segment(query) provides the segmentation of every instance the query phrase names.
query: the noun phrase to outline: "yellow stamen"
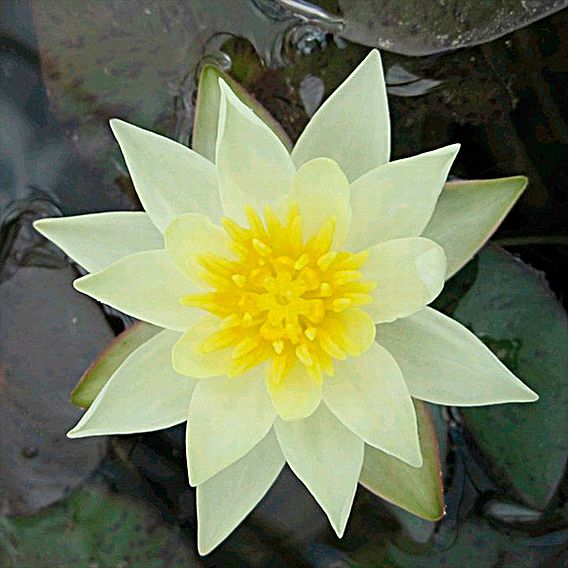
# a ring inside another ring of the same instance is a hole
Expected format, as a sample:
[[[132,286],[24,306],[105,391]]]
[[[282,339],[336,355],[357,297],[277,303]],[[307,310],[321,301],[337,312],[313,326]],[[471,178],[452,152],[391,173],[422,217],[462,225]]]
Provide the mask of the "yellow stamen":
[[[354,253],[331,250],[337,219],[330,219],[307,241],[303,239],[301,214],[298,205],[292,204],[287,217],[279,218],[270,207],[266,207],[262,215],[249,206],[245,210],[248,227],[244,227],[229,219],[223,219],[222,223],[230,239],[229,247],[237,256],[231,259],[218,257],[214,254],[201,254],[197,261],[203,271],[197,275],[209,289],[202,293],[188,295],[180,300],[183,305],[207,310],[220,318],[218,329],[198,345],[198,352],[208,353],[231,348],[232,362],[228,375],[237,376],[266,361],[269,380],[276,384],[286,379],[288,373],[298,365],[303,366],[313,381],[319,382],[334,374],[334,362],[357,352],[357,334],[347,327],[346,312],[371,302],[375,283],[364,281],[360,270],[367,259],[367,252]]]

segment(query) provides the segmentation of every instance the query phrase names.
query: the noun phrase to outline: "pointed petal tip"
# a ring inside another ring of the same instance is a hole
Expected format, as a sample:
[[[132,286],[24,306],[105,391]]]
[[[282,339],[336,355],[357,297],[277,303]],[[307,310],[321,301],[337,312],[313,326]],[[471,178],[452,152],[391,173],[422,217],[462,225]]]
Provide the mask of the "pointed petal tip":
[[[114,117],[110,119],[109,120],[109,124],[114,133],[117,129],[124,128],[140,128],[135,125],[123,119]]]
[[[89,431],[84,431],[82,427],[78,424],[77,425],[67,432],[66,437],[70,439],[74,439],[86,437],[90,436],[95,434],[93,434],[88,432]]]
[[[84,283],[89,280],[91,275],[89,274],[76,279],[73,281],[73,285],[74,289],[82,293],[86,293]]]
[[[55,217],[57,218],[44,218],[33,221],[32,226],[33,228],[43,236],[47,238],[48,238],[46,234],[46,228],[49,227],[51,221],[59,219],[59,218]]]
[[[533,402],[537,402],[540,398],[538,394],[527,386],[528,385],[524,385],[525,389],[524,394],[525,394],[525,398],[524,398],[518,402],[527,402],[525,403]]]
[[[374,48],[366,55],[361,64],[373,64],[377,65],[377,63],[382,70],[382,61],[380,53],[378,49]]]

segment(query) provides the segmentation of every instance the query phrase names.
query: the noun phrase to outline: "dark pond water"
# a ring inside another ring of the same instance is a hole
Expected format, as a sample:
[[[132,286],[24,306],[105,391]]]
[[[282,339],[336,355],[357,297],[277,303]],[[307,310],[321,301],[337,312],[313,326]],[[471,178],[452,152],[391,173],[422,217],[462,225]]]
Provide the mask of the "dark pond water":
[[[568,566],[567,416],[565,278],[567,262],[568,10],[556,1],[444,2],[325,0],[317,6],[297,0],[3,0],[0,61],[0,234],[1,359],[0,564],[17,567],[300,566],[325,567],[370,566]],[[140,207],[107,123],[115,115],[189,144],[197,79],[204,63],[216,63],[253,93],[295,139],[317,107],[367,53],[370,45],[381,47],[392,116],[394,158],[460,141],[463,146],[452,173],[458,178],[475,179],[526,174],[531,185],[484,252],[452,280],[437,306],[469,326],[524,380],[541,394],[541,403],[528,411],[434,409],[444,468],[447,515],[439,524],[421,521],[360,488],[345,538],[337,541],[313,500],[289,472],[284,473],[262,504],[219,549],[207,558],[196,558],[194,494],[186,484],[182,429],[108,440],[66,440],[64,434],[81,413],[67,399],[79,376],[106,343],[133,322],[71,291],[78,268],[32,231],[30,223],[38,217]]]

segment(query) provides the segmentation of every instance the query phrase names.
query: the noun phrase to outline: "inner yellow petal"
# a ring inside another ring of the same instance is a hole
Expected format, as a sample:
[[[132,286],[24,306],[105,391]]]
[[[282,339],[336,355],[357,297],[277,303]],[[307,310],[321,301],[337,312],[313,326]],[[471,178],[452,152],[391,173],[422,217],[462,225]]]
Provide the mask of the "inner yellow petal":
[[[228,259],[213,252],[200,254],[196,260],[203,270],[199,273],[207,290],[181,298],[182,304],[203,309],[218,317],[218,327],[197,346],[200,353],[208,353],[230,349],[232,359],[228,375],[237,376],[262,363],[267,363],[267,379],[274,385],[282,383],[299,364],[316,384],[321,384],[325,376],[334,376],[334,360],[359,355],[369,347],[374,335],[374,324],[359,308],[371,302],[374,283],[363,280],[360,270],[368,256],[366,252],[354,253],[332,250],[337,220],[330,217],[308,240],[303,237],[303,220],[298,205],[292,204],[283,222],[269,206],[261,214],[248,206],[245,210],[248,226],[242,226],[228,218],[222,222],[228,237],[228,248],[234,255]]]

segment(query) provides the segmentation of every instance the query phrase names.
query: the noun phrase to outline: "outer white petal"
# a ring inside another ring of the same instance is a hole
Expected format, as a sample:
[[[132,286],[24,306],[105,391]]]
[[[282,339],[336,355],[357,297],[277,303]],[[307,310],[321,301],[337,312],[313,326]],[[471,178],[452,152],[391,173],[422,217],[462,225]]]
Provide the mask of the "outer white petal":
[[[196,291],[195,285],[185,278],[173,264],[164,249],[133,254],[123,258],[102,271],[80,278],[74,282],[74,287],[81,292],[132,316],[165,328],[182,331],[190,327],[203,313],[199,310],[182,305],[180,299]]]
[[[325,512],[338,536],[342,536],[349,516],[361,470],[364,454],[364,443],[338,420],[325,405],[320,405],[317,411],[304,420],[289,422],[276,419],[275,428],[279,442],[287,462],[295,474],[306,486]]]
[[[163,248],[163,239],[161,234],[152,223],[147,214],[142,212],[109,212],[66,217],[40,219],[34,222],[33,226],[45,237],[52,241],[74,260],[90,272],[102,270],[114,262],[126,256],[139,252]]]
[[[222,214],[217,186],[215,166],[196,152],[172,140],[115,118],[110,123],[114,134],[120,146],[137,193],[146,211],[158,229],[163,231],[174,217],[194,211],[203,213],[213,218],[217,218]]]
[[[431,240],[419,237],[413,237],[384,242],[369,248],[369,258],[361,270],[363,278],[376,283],[376,288],[371,292],[374,302],[364,308],[376,322],[386,322],[410,315],[421,309],[435,299],[443,288],[446,274],[446,258],[443,249]]]
[[[67,435],[72,438],[110,434],[126,434],[163,429],[185,421],[190,398],[197,381],[175,373],[171,365],[171,349],[181,334],[165,329],[143,344],[130,355],[112,376],[78,423]]]
[[[373,50],[343,83],[324,103],[312,118],[298,140],[292,152],[292,157],[297,167],[314,158],[327,157],[336,161],[351,181],[389,161],[390,150],[390,124],[386,92],[380,56],[377,50]]]
[[[429,222],[449,171],[459,149],[459,143],[408,158],[395,161],[375,169],[351,183],[351,204],[353,221],[345,246],[352,250],[360,250],[377,243],[398,238],[419,236]]]
[[[263,497],[274,482],[283,468],[285,462],[273,429],[250,452],[234,463],[197,487],[198,546],[199,554],[206,555],[225,539],[242,521]]]
[[[430,308],[426,308],[416,314],[392,323],[379,325],[377,331],[377,342],[387,348],[400,366],[412,396],[424,400],[442,405],[474,406],[513,402],[530,402],[538,399],[538,395],[516,378],[478,338],[456,321]]]
[[[447,279],[451,277],[467,263],[489,238],[500,224],[527,186],[528,178],[521,176],[488,180],[475,180],[452,182],[447,183],[439,199],[432,217],[421,235],[431,239],[443,247],[448,259]]]
[[[359,357],[335,362],[336,375],[325,381],[323,389],[323,400],[342,423],[367,443],[406,462],[415,467],[423,465],[418,436],[416,415],[409,391],[399,367],[387,350],[375,343],[371,349]]]
[[[246,454],[265,436],[272,426],[276,413],[265,387],[263,369],[256,368],[243,376],[201,380],[195,391],[190,404],[187,429],[187,444],[189,476],[191,485],[199,485]]]
[[[351,216],[349,188],[348,180],[336,162],[327,158],[319,158],[310,161],[301,166],[294,177],[291,193],[291,200],[298,204],[302,217],[303,236],[306,240],[313,236],[324,224],[333,218],[335,223],[334,248],[339,248],[344,241],[349,229]]]
[[[257,117],[252,110],[239,100],[224,81],[220,78],[221,96],[221,104],[216,153],[216,162],[222,203],[225,214],[238,222],[245,222],[244,207],[248,205],[261,211],[264,205],[275,204],[288,194],[295,171],[294,166],[286,148],[270,128]]]

